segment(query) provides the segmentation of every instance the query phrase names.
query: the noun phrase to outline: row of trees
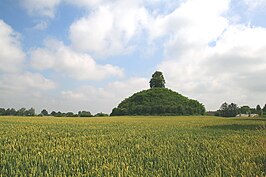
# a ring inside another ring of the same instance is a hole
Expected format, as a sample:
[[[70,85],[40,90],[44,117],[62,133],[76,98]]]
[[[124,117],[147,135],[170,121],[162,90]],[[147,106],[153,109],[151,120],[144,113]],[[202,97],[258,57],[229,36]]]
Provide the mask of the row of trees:
[[[33,108],[28,109],[24,108],[22,108],[18,110],[16,110],[13,108],[9,109],[11,108],[6,109],[2,108],[0,108],[0,116],[33,116],[37,115],[35,113],[35,109]]]
[[[63,117],[94,117],[92,116],[99,117],[108,116],[108,114],[100,113],[96,113],[98,114],[93,115],[88,111],[80,111],[76,114],[72,112],[68,112],[66,113],[62,112],[58,111],[60,112],[53,111],[50,113],[45,109],[42,110],[40,114],[37,115],[34,108],[26,109],[27,108],[22,108],[18,110],[16,110],[13,108],[3,109],[5,108],[0,108],[0,116],[46,116]]]
[[[250,115],[253,114],[257,114],[261,116],[264,115],[266,115],[266,103],[262,109],[259,104],[258,106],[257,104],[256,108],[251,108],[248,106],[246,106],[238,107],[237,104],[234,103],[228,104],[226,102],[222,104],[220,108],[216,113],[217,116],[228,117],[234,117],[238,115],[239,114],[246,114]]]
[[[52,111],[51,114],[44,115],[43,112],[44,110],[40,113],[44,116],[48,116],[61,117],[105,117],[110,115],[101,112],[94,115],[93,115],[88,111],[80,111],[76,114],[75,114],[72,112],[63,113],[59,111],[59,112]]]

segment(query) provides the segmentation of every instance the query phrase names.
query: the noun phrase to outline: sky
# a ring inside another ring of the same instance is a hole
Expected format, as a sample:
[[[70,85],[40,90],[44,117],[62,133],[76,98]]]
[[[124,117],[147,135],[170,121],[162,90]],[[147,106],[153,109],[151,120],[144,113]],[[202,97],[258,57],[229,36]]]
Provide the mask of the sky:
[[[166,81],[166,87],[204,104],[207,110],[217,110],[223,102],[233,103],[254,107],[259,104],[263,106],[266,102],[266,0],[111,0],[11,0],[1,0],[0,9],[0,107],[7,108],[29,108],[34,107],[38,113],[43,109],[50,111],[76,112],[80,110],[86,110],[94,113],[103,112],[108,113],[124,99],[141,90],[148,89],[151,76],[156,70],[162,71]]]

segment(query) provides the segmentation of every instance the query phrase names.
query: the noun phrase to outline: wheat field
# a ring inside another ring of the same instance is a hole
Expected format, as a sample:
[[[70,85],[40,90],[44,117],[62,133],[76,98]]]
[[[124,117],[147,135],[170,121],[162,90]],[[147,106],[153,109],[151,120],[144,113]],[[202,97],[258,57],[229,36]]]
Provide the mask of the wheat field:
[[[247,118],[195,117],[142,117],[116,117],[94,118],[65,118],[43,117],[0,117],[0,176],[266,176],[266,118],[260,118],[253,119]]]

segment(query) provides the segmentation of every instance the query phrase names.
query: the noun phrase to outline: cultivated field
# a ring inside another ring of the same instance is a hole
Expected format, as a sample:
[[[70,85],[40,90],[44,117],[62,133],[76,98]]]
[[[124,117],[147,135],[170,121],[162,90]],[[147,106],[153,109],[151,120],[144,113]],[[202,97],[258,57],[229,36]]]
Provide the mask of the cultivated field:
[[[221,118],[217,117],[122,117],[100,118],[63,118],[41,117],[28,118],[24,117],[0,117],[0,176],[266,176],[266,119]]]

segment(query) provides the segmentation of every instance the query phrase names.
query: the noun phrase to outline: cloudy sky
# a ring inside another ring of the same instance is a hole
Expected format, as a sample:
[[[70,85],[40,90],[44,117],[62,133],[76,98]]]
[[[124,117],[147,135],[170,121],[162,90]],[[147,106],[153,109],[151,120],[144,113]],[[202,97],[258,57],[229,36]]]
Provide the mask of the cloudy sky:
[[[176,91],[190,98],[196,99],[203,103],[208,110],[217,110],[224,101],[233,102],[239,105],[249,105],[254,107],[259,103],[262,107],[266,102],[266,0],[141,0],[11,0],[1,0],[0,11],[0,107],[28,108],[33,107],[39,112],[44,108],[50,111],[69,111],[88,110],[93,113],[102,112],[109,113],[121,100],[137,91],[149,88],[149,80],[154,71],[159,70],[163,72],[166,80],[166,87]]]

